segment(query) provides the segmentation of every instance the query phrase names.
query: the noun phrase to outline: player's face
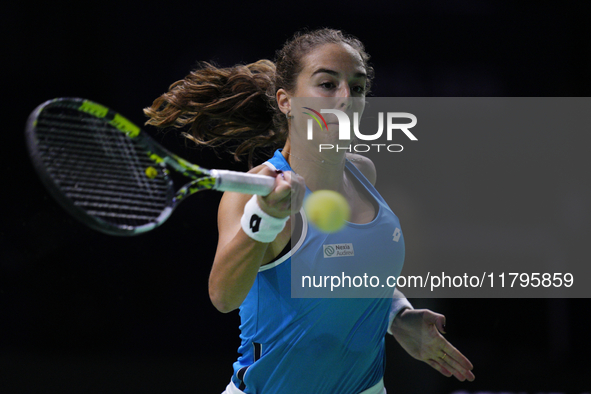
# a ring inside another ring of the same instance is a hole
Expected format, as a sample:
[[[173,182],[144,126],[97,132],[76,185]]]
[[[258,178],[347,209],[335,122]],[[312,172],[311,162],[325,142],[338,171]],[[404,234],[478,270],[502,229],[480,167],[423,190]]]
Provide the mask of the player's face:
[[[336,114],[325,113],[321,116],[312,116],[313,111],[322,112],[322,109],[336,109],[345,113],[352,123],[355,111],[361,116],[364,108],[367,79],[366,70],[360,54],[348,44],[325,44],[316,48],[303,58],[303,68],[298,77],[295,90],[291,96],[292,129],[301,131],[297,134],[303,138],[310,134],[302,132],[308,129],[308,121],[313,117],[317,120],[312,123],[314,138],[306,137],[316,146],[320,143],[337,144],[344,147],[349,146],[350,140],[339,138],[339,122]]]
[[[298,77],[294,97],[322,97],[361,98],[365,97],[366,79],[366,71],[360,54],[348,44],[325,44],[308,53],[303,60],[304,67]]]

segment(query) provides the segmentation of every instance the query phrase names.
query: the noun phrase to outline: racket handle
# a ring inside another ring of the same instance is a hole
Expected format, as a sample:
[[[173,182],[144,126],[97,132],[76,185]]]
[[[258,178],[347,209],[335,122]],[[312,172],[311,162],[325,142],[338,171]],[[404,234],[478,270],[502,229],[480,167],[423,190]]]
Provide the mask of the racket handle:
[[[254,194],[264,196],[268,195],[273,189],[276,180],[272,177],[262,175],[245,173],[226,170],[210,170],[211,174],[216,178],[216,183],[213,189],[220,191],[228,191],[249,194]]]

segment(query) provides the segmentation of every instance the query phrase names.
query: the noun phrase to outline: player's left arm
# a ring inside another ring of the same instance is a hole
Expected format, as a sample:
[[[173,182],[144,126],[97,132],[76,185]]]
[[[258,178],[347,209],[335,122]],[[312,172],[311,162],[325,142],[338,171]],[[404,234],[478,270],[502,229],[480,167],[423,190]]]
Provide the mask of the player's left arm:
[[[414,358],[425,362],[447,377],[454,376],[461,381],[467,380],[472,381],[476,378],[472,372],[473,366],[469,360],[443,337],[442,333],[445,334],[445,316],[426,309],[414,310],[403,294],[395,289],[388,332],[393,335],[399,344]],[[376,168],[373,162],[367,157],[356,154],[347,154],[347,157],[375,187],[377,177]]]

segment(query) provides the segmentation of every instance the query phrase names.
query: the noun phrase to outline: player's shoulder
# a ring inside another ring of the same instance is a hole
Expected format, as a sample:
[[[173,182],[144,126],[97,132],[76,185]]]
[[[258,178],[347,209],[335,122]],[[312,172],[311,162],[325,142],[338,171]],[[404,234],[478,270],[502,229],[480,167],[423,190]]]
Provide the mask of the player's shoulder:
[[[376,180],[377,176],[376,168],[372,160],[364,156],[358,154],[352,153],[347,153],[346,158],[369,180],[372,185],[375,185]]]

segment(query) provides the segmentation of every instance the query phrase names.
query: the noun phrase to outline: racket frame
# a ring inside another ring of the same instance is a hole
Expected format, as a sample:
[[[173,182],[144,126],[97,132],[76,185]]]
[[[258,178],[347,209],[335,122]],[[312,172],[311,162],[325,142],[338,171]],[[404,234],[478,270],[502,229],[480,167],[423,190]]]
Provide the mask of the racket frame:
[[[81,98],[55,98],[39,105],[30,115],[27,121],[25,130],[27,147],[34,167],[43,184],[53,197],[66,211],[89,227],[109,235],[124,236],[138,235],[154,229],[166,221],[178,205],[190,195],[203,190],[213,190],[265,195],[270,193],[274,185],[274,178],[266,176],[225,170],[210,170],[189,162],[164,148],[129,120],[118,113],[100,104]],[[43,162],[37,138],[36,129],[37,121],[43,110],[53,105],[66,106],[89,114],[100,120],[113,126],[133,140],[148,152],[148,156],[163,174],[167,182],[166,206],[154,221],[138,226],[118,225],[89,214],[86,210],[75,205],[71,199],[61,190]],[[191,180],[175,191],[169,167]]]

